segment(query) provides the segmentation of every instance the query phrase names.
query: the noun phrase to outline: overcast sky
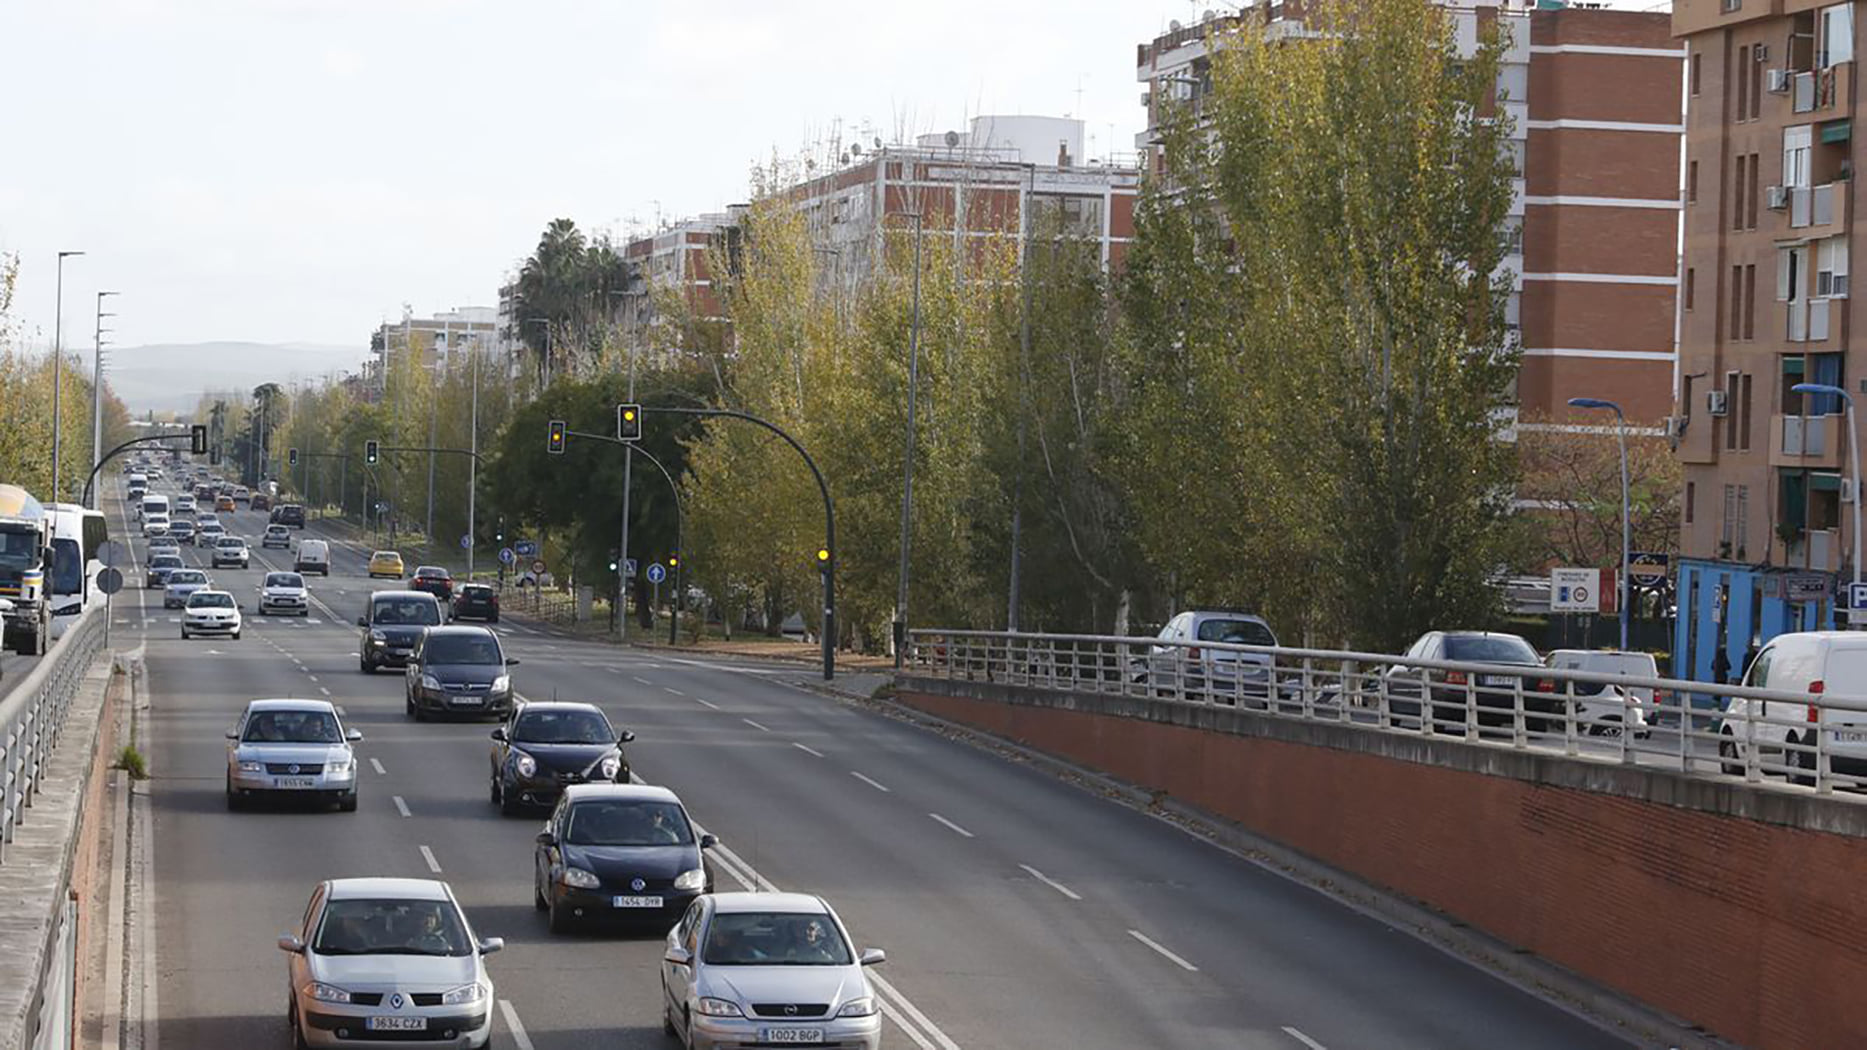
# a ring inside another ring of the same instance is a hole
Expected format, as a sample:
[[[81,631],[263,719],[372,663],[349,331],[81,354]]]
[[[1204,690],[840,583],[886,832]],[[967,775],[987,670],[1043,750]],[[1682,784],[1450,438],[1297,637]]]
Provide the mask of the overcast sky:
[[[230,339],[362,346],[381,318],[496,302],[496,288],[554,216],[618,233],[744,200],[749,165],[777,153],[793,155],[842,128],[846,137],[958,129],[974,113],[1070,114],[1087,119],[1090,157],[1131,146],[1142,122],[1134,47],[1211,5],[1162,0],[613,0],[6,0],[0,4],[0,250],[22,256],[15,314],[30,341],[51,340],[56,251],[87,251],[65,265],[66,345],[88,347],[95,290],[117,289],[117,345]]]

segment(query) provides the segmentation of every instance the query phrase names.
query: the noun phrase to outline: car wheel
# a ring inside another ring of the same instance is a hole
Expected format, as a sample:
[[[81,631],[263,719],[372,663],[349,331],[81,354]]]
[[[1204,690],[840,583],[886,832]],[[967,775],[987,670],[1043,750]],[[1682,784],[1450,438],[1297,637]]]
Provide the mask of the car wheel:
[[[357,811],[359,798],[357,793],[353,791],[339,800],[338,808],[343,812],[351,813]]]
[[[241,632],[238,630],[232,632],[231,638],[234,640],[239,640],[241,637]]]
[[[490,801],[494,804],[498,804],[502,801],[501,796],[501,787],[498,775],[495,773],[489,777],[489,791]]]
[[[239,811],[243,805],[243,800],[232,786],[229,774],[226,783],[225,795],[226,809],[230,812]]]
[[[535,865],[534,878],[534,906],[537,911],[548,911],[549,905],[544,895],[537,876],[536,866]]]
[[[556,902],[551,902],[548,906],[548,923],[549,931],[554,934],[565,934],[572,931],[572,918],[567,908],[563,907]]]
[[[183,627],[180,632],[180,638],[187,641],[190,637],[189,633],[185,627]]]
[[[664,978],[661,984],[662,1018],[664,1034],[678,1038],[679,1034],[675,1023],[669,994]]]
[[[487,622],[493,624],[499,623],[499,616],[495,614],[488,618]]]
[[[1817,757],[1811,749],[1806,751],[1797,751],[1791,764],[1796,771],[1787,776],[1790,783],[1802,786],[1814,786],[1816,782],[1815,770]],[[1815,746],[1811,741],[1792,737],[1789,743],[1810,747]]]
[[[499,805],[502,816],[515,816],[520,814],[521,810],[520,802],[509,793],[501,782],[499,786]]]
[[[1740,776],[1744,774],[1744,765],[1739,756],[1734,739],[1731,734],[1727,732],[1721,736],[1717,749],[1721,759],[1721,770],[1725,775]]]
[[[373,674],[375,670],[374,664],[365,657],[360,657],[359,662],[360,672],[366,674]]]

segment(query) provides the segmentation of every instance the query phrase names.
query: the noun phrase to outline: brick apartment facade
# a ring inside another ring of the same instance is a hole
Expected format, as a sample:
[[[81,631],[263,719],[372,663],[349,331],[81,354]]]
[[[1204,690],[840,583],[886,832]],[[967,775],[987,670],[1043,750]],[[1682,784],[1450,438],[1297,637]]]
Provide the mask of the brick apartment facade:
[[[1714,651],[1722,645],[1737,668],[1747,647],[1784,631],[1825,627],[1838,623],[1836,579],[1850,577],[1854,516],[1847,510],[1849,421],[1838,398],[1793,393],[1795,384],[1815,381],[1867,394],[1867,366],[1851,343],[1855,317],[1847,277],[1854,212],[1851,174],[1861,155],[1851,136],[1855,99],[1856,4],[1801,0],[1678,0],[1672,29],[1688,50],[1686,188],[1678,452],[1686,472],[1676,657],[1693,677],[1708,678]]]

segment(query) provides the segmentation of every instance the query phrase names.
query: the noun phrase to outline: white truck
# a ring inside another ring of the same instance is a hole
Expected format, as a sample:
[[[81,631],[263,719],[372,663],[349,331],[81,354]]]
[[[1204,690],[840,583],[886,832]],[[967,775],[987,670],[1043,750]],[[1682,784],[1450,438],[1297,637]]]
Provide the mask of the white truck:
[[[48,593],[48,571],[52,558],[52,520],[38,500],[20,486],[0,483],[0,596],[12,604],[7,611],[2,635],[6,644],[22,655],[43,655],[51,638],[51,606]]]

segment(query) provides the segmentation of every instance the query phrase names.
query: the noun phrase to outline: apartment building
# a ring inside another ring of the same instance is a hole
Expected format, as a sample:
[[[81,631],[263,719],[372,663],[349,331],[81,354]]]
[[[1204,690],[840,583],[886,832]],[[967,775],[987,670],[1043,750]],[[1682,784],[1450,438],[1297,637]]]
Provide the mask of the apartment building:
[[[1846,457],[1850,423],[1841,397],[1796,393],[1797,384],[1817,383],[1867,395],[1867,357],[1851,343],[1854,324],[1848,277],[1854,201],[1852,174],[1859,154],[1851,135],[1855,107],[1856,4],[1805,0],[1677,0],[1672,29],[1687,49],[1686,175],[1677,452],[1685,477],[1676,655],[1679,670],[1704,680],[1721,645],[1736,668],[1750,645],[1785,631],[1830,627],[1846,619],[1839,579],[1851,578],[1853,470]]]
[[[371,370],[378,387],[392,355],[411,350],[420,355],[420,363],[431,370],[444,371],[455,357],[477,349],[496,350],[501,347],[499,310],[488,307],[461,307],[421,319],[408,314],[400,322],[385,322],[372,334],[371,347],[376,357]]]

